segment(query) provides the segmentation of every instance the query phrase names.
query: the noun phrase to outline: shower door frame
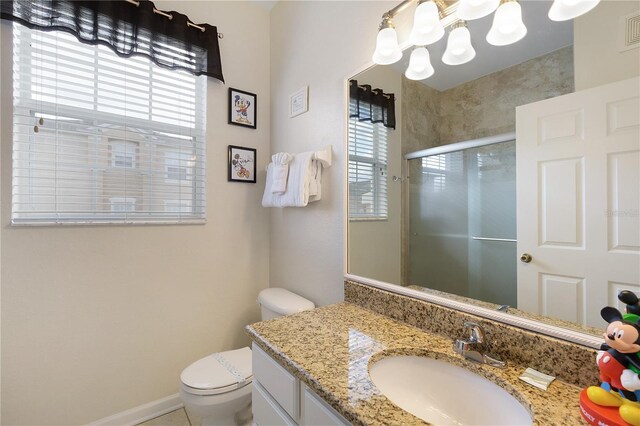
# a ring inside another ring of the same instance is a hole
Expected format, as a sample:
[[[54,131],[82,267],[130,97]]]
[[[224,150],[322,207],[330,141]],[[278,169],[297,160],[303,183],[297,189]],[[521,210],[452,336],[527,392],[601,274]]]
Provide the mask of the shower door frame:
[[[516,140],[516,132],[510,132],[502,134],[481,138],[434,147],[408,153],[404,155],[402,167],[403,175],[407,178],[403,180],[404,184],[402,190],[401,245],[403,249],[403,254],[401,257],[401,272],[402,286],[410,285],[409,278],[409,269],[408,265],[409,261],[410,229],[410,211],[409,186],[411,178],[409,171],[408,161],[412,160],[436,155],[440,155],[495,144],[508,142]]]
[[[404,155],[405,164],[406,166],[406,161],[423,157],[443,154],[494,144],[512,141],[516,139],[516,132],[510,132],[503,134],[481,138],[430,148],[409,153]]]

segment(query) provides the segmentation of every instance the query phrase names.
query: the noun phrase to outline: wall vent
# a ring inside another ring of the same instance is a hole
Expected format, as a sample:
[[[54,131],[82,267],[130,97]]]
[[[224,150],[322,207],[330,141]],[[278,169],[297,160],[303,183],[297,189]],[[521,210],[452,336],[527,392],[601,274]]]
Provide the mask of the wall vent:
[[[620,52],[640,47],[640,11],[635,11],[620,18],[621,29],[620,46],[619,48]]]

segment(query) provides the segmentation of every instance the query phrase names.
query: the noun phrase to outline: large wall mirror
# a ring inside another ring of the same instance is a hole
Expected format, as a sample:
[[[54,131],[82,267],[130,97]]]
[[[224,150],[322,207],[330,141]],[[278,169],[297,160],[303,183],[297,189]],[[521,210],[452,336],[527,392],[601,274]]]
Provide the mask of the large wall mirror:
[[[547,273],[524,240],[522,206],[517,205],[526,193],[533,193],[537,204],[546,202],[545,196],[571,200],[575,206],[583,202],[568,182],[577,178],[557,169],[544,175],[557,181],[543,189],[540,185],[541,174],[534,171],[530,177],[517,168],[522,155],[516,135],[516,107],[638,76],[638,48],[623,48],[619,43],[626,17],[640,14],[638,2],[604,1],[588,14],[573,21],[553,22],[547,16],[551,1],[521,1],[524,22],[529,30],[525,38],[514,44],[496,48],[485,41],[493,16],[467,22],[477,57],[464,65],[452,66],[442,63],[447,37],[428,47],[435,73],[425,80],[411,80],[405,76],[411,49],[404,51],[403,59],[393,65],[374,65],[348,79],[352,92],[348,122],[348,183],[347,274],[352,277],[393,286],[401,293],[412,295],[424,294],[499,313],[497,319],[509,315],[596,337],[604,323],[598,310],[608,304],[624,308],[616,299],[617,292],[626,289],[640,294],[640,188],[638,145],[630,151],[626,177],[630,179],[623,211],[613,211],[606,202],[601,207],[603,217],[616,215],[617,227],[625,230],[625,242],[618,258],[597,266],[603,269],[616,268],[624,273],[590,279],[563,273]],[[361,118],[353,86],[395,99],[395,124]],[[601,239],[603,230],[582,222],[584,241],[591,242]],[[611,171],[604,168],[583,182],[582,193],[587,194],[589,181],[612,181]],[[559,234],[570,234],[576,229],[565,229],[561,220],[546,223],[547,228],[557,227]],[[561,249],[572,252],[588,252],[584,244],[578,247],[567,242]],[[632,116],[639,93],[630,93]],[[593,257],[585,256],[579,261],[588,263]]]

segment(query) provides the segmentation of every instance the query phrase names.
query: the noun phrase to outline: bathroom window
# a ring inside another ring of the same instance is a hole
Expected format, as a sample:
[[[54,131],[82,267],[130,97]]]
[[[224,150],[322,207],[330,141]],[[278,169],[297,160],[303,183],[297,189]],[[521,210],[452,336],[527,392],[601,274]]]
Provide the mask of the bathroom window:
[[[356,118],[349,118],[349,125],[349,220],[387,220],[387,128],[381,123],[373,123],[366,121],[360,121]]]
[[[32,30],[14,22],[13,27],[13,175],[12,224],[112,224],[205,222],[205,147],[206,77],[159,67],[144,57],[121,58],[106,47],[80,43],[74,36],[63,32]],[[172,200],[177,208],[167,208],[164,200]]]

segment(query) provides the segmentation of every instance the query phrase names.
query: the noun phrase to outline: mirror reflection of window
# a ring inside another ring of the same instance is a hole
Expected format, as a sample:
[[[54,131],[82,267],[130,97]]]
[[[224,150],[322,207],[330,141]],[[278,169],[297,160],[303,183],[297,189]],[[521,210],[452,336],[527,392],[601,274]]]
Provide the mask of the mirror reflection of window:
[[[373,123],[366,121],[360,121],[353,116],[349,121],[349,220],[370,219],[387,220],[387,128],[381,123]]]
[[[422,158],[422,164],[423,174],[427,180],[431,183],[433,192],[442,192],[445,188],[446,182],[447,158],[445,155],[435,155],[433,156]]]

